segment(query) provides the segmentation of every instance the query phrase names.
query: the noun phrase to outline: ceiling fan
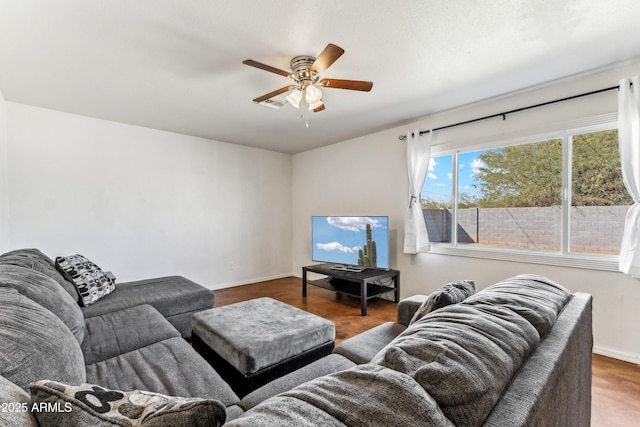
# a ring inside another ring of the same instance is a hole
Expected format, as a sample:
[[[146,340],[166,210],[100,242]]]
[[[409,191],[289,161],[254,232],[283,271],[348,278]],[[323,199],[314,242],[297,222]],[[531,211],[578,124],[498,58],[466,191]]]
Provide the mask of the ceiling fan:
[[[304,111],[308,110],[318,112],[325,109],[321,88],[331,88],[363,91],[367,92],[371,90],[373,83],[366,81],[333,79],[329,78],[321,78],[320,74],[328,68],[344,53],[343,49],[333,44],[328,44],[317,58],[311,56],[303,55],[294,57],[290,62],[291,72],[276,68],[250,59],[242,62],[244,64],[287,77],[292,79],[295,83],[281,88],[254,99],[255,103],[262,103],[283,93],[290,92],[285,98],[292,105],[296,108],[300,108],[301,104]]]

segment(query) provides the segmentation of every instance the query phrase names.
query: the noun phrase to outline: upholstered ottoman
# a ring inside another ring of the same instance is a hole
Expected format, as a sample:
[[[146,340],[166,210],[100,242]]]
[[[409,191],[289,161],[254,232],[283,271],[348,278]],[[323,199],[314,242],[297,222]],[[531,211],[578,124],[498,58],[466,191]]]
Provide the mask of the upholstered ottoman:
[[[216,370],[231,386],[238,395],[243,396],[257,388],[278,377],[282,376],[331,353],[334,346],[335,327],[332,322],[315,315],[270,298],[260,298],[198,312],[192,316],[192,344],[213,365]]]

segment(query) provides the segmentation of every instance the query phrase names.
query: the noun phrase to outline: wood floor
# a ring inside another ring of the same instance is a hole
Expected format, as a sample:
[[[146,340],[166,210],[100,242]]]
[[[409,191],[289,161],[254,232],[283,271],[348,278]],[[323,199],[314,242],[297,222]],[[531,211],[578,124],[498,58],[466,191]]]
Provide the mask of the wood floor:
[[[390,301],[376,299],[369,302],[367,317],[360,316],[360,305],[359,300],[336,294],[327,290],[309,286],[307,299],[302,297],[300,279],[292,277],[215,291],[215,306],[221,306],[249,299],[268,296],[330,320],[336,325],[336,345],[350,337],[387,321],[396,321],[396,304]],[[592,427],[624,427],[640,425],[640,366],[594,354],[592,369],[593,374],[592,391]]]

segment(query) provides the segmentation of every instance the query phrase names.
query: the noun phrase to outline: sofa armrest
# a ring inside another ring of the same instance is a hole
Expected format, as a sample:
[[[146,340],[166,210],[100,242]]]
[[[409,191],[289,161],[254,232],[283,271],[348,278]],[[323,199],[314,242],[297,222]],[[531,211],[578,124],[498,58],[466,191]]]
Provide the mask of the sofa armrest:
[[[428,297],[428,295],[415,295],[404,299],[399,302],[397,306],[397,323],[408,326],[415,313],[422,304]]]
[[[387,322],[356,335],[344,341],[335,348],[334,352],[343,356],[357,364],[362,364],[369,363],[373,358],[377,354],[407,328],[403,325],[392,322]]]
[[[569,427],[590,426],[591,406],[593,330],[592,310],[593,296],[576,291],[559,314],[551,330],[530,355],[514,377],[482,425],[487,426],[521,426],[557,424]]]
[[[149,305],[141,305],[120,310],[85,319],[85,336],[81,345],[86,365],[92,364],[101,361],[174,337],[181,337],[181,334],[156,309]]]

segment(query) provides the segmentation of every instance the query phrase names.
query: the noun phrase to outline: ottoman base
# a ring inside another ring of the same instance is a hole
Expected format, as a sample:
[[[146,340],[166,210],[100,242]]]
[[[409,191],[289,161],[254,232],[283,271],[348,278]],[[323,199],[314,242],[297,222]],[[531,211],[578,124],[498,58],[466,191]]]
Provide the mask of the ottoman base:
[[[277,378],[281,377],[319,359],[331,353],[334,347],[334,342],[330,341],[273,365],[269,366],[250,374],[246,374],[238,370],[208,346],[195,332],[192,336],[192,345],[214,368],[218,373],[231,387],[237,395],[241,398],[258,388]]]

